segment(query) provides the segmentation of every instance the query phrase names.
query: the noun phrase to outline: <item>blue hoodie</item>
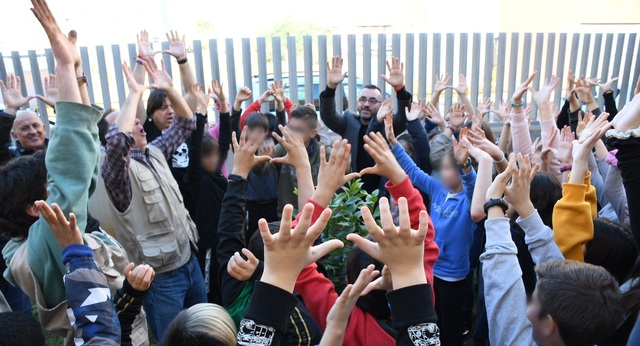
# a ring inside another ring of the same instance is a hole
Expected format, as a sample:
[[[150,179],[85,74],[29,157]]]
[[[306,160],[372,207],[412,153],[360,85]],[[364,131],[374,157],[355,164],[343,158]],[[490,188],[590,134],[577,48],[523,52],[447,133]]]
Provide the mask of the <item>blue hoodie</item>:
[[[463,191],[448,197],[450,190],[443,185],[441,181],[432,177],[418,168],[413,161],[406,153],[401,145],[397,145],[391,150],[405,172],[409,175],[410,179],[415,187],[431,196],[431,211],[430,215],[436,231],[435,240],[440,249],[440,255],[433,268],[435,276],[450,278],[463,278],[468,275],[470,267],[469,253],[473,239],[473,235],[476,225],[470,215],[470,208],[477,175],[473,169],[467,174],[461,174],[463,186]]]

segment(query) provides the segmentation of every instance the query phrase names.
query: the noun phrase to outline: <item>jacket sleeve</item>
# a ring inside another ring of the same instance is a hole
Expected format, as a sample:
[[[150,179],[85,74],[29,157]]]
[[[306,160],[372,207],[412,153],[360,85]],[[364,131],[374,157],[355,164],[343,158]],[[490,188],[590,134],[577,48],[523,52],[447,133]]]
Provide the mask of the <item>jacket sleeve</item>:
[[[464,174],[460,169],[459,172],[462,181],[466,204],[467,208],[466,209],[467,212],[470,212],[476,180],[477,176],[475,170],[472,166],[468,174]]]
[[[131,335],[136,317],[140,314],[146,294],[146,291],[138,291],[132,288],[128,281],[125,279],[123,283],[123,287],[117,291],[113,300],[115,305],[116,311],[121,328],[121,345],[123,346],[132,345]]]
[[[12,157],[10,150],[11,140],[11,135],[10,135],[14,120],[15,120],[15,116],[9,114],[3,111],[0,111],[0,165],[2,165],[11,159]]]
[[[424,192],[432,196],[434,195],[441,186],[440,182],[418,168],[414,162],[406,153],[401,145],[396,145],[392,150],[395,157],[404,171],[406,172],[414,186]]]
[[[416,163],[421,170],[428,174],[432,174],[432,168],[430,159],[431,149],[426,130],[421,124],[420,120],[414,120],[406,123],[407,130],[411,136],[414,149],[414,158]]]
[[[616,156],[624,187],[626,192],[630,222],[636,245],[640,247],[640,199],[638,193],[640,190],[640,155],[637,154],[640,150],[640,139],[635,129],[631,135],[614,130],[610,130],[607,134],[609,138],[609,144],[618,149]],[[636,134],[632,134],[635,130]]]
[[[611,121],[614,119],[618,112],[617,105],[616,105],[614,92],[607,92],[603,94],[603,95],[605,111],[609,113],[609,117],[608,120]]]
[[[189,165],[187,169],[189,185],[192,196],[193,196],[196,200],[200,192],[199,183],[200,185],[200,177],[202,170],[202,163],[201,159],[202,145],[204,133],[204,128],[208,121],[207,115],[196,113],[196,128],[189,140]]]
[[[420,221],[419,217],[421,210],[427,210],[422,197],[419,191],[413,187],[408,176],[403,182],[394,186],[389,180],[385,186],[395,201],[402,197],[406,197],[408,204],[412,229],[418,229]],[[439,256],[439,246],[434,242],[435,234],[435,230],[431,219],[429,216],[429,227],[424,242],[424,253],[423,262],[426,278],[430,284],[434,282],[433,266]]]
[[[75,244],[66,247],[63,251],[63,261],[69,267],[64,279],[68,306],[68,315],[74,329],[75,339],[82,338],[82,345],[120,345],[120,327],[111,296],[110,290],[105,275],[97,267],[94,261],[92,250],[87,246],[80,244]]]
[[[308,309],[312,316],[318,323],[323,332],[326,328],[328,314],[338,297],[332,282],[323,275],[317,271],[317,263],[312,263],[303,270],[297,279],[294,290],[302,297]]]
[[[229,113],[221,113],[219,122],[220,128],[218,141],[219,147],[219,167],[221,168],[225,163],[227,159],[232,140],[232,123],[231,118]]]
[[[48,191],[47,204],[57,203],[65,216],[72,212],[76,215],[78,227],[83,233],[86,227],[88,200],[97,183],[99,152],[99,145],[97,124],[100,118],[99,110],[85,105],[67,102],[57,102],[57,122],[52,132],[46,155],[46,165],[48,172]],[[40,286],[44,288],[43,293],[48,307],[53,307],[65,300],[65,290],[62,279],[66,269],[62,264],[62,251],[47,222],[41,217],[31,226],[27,241],[29,264]]]
[[[595,190],[590,183],[590,174],[586,175],[584,184],[577,184],[567,183],[563,184],[563,197],[556,203],[553,213],[553,227],[555,234],[555,241],[565,258],[569,260],[584,261],[584,257],[582,246],[593,238],[594,227],[591,201],[595,202]]]
[[[556,124],[558,128],[559,129],[563,129],[565,125],[569,127],[569,115],[570,103],[569,101],[565,99],[563,106],[560,111],[557,119],[556,120]]]
[[[522,274],[517,256],[517,248],[511,237],[509,221],[506,217],[496,219],[489,219],[485,222],[486,234],[485,252],[481,255],[480,259],[483,264],[482,273],[484,281],[485,303],[488,322],[489,340],[492,345],[533,345],[532,334],[532,327],[527,318],[527,305],[525,288],[521,278]]]
[[[386,136],[386,133],[384,123],[380,123],[377,119],[377,117],[373,116],[367,128],[367,132],[365,133],[369,134],[372,132],[376,133],[379,132],[385,136]]]
[[[261,108],[261,105],[259,101],[260,100],[256,100],[246,109],[240,118],[239,128],[242,129],[244,126],[244,122],[247,116],[254,113],[260,112]]]
[[[437,316],[434,307],[434,303],[429,294],[432,290],[430,284],[423,284],[403,288],[398,290],[394,290],[386,295],[392,312],[393,327],[398,331],[396,345],[402,346],[425,345],[440,345],[439,330],[437,323]]]
[[[217,249],[217,259],[221,269],[218,274],[221,287],[223,306],[227,306],[234,302],[237,297],[242,291],[246,283],[237,280],[227,273],[227,263],[233,254],[245,247],[244,233],[245,217],[245,193],[247,182],[229,181],[228,187],[222,203],[218,228],[219,243]]]
[[[251,300],[238,329],[237,340],[237,345],[280,345],[282,339],[287,329],[287,322],[297,303],[297,299],[290,293],[279,288],[263,282],[257,282]]]
[[[521,153],[523,156],[528,155],[532,156],[532,143],[529,128],[526,120],[526,116],[523,111],[522,113],[512,113],[512,125],[511,123],[512,134],[513,152],[516,154]]]
[[[411,109],[412,98],[412,94],[407,91],[405,87],[402,87],[402,90],[396,91],[398,106],[397,112],[394,116],[393,120],[394,134],[400,134],[406,130],[407,125],[406,108]]]
[[[626,213],[627,200],[619,168],[611,166],[605,180],[604,191],[607,198],[615,211],[618,218],[618,222],[623,223],[627,216]]]
[[[241,133],[240,121],[242,112],[242,110],[238,111],[232,108],[230,122],[231,120],[231,131],[236,133],[236,139],[239,140]]]
[[[537,210],[526,218],[519,217],[516,222],[522,229],[525,233],[525,240],[534,263],[537,264],[555,262],[555,261],[564,260],[564,257],[554,241],[554,232],[547,226],[543,222]]]
[[[346,126],[346,121],[345,116],[338,113],[336,109],[335,99],[335,95],[336,89],[332,89],[328,87],[320,94],[320,115],[322,120],[329,129],[341,136],[344,137],[345,130]]]

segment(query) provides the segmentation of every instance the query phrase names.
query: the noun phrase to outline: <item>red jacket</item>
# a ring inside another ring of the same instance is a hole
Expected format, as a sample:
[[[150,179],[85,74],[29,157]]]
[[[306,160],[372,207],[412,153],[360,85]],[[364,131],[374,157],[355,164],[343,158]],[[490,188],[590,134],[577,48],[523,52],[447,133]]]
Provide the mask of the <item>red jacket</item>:
[[[260,100],[256,100],[247,108],[241,116],[240,121],[239,129],[242,130],[244,127],[244,122],[247,116],[251,114],[261,112],[261,105],[259,101]],[[286,98],[284,104],[286,113],[289,114],[294,105],[294,103],[288,98]]]
[[[317,321],[323,331],[326,329],[326,319],[328,314],[338,297],[332,282],[317,271],[317,265],[313,263],[302,271],[296,282],[295,289],[302,297],[313,318]],[[373,316],[365,312],[356,306],[352,312],[347,326],[343,345],[351,346],[370,345],[374,346],[395,345],[395,340],[378,323]],[[419,191],[414,189],[408,177],[401,184],[394,186],[388,182],[386,187],[396,201],[401,197],[407,198],[411,218],[412,228],[417,229],[419,224],[419,212],[426,209]],[[425,274],[429,283],[433,283],[433,272],[432,268],[439,255],[439,249],[434,241],[434,227],[429,219],[429,228],[424,245],[424,258]]]

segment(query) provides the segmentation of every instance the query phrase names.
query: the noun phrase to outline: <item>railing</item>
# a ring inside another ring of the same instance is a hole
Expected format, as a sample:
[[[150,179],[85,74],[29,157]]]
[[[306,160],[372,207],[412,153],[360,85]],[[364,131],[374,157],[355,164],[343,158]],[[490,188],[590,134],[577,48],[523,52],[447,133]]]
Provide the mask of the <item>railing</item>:
[[[285,79],[293,101],[313,103],[326,85],[326,63],[332,55],[342,55],[345,60],[345,68],[349,73],[344,90],[339,89],[338,108],[343,108],[344,101],[351,110],[356,108],[357,94],[362,85],[377,84],[387,96],[393,94],[379,75],[386,73],[385,61],[392,56],[399,56],[404,63],[407,88],[421,99],[427,96],[435,82],[435,75],[446,73],[452,75],[452,83],[457,83],[458,74],[467,74],[471,101],[475,104],[480,99],[489,97],[495,102],[507,100],[517,85],[535,70],[540,71],[532,85],[536,89],[553,75],[564,76],[572,69],[576,74],[607,79],[619,75],[619,108],[632,97],[633,86],[640,73],[636,33],[625,34],[507,33],[439,34],[379,34],[288,37],[194,40],[190,42],[189,58],[195,69],[198,82],[207,85],[211,79],[221,80],[228,86],[232,103],[237,89],[246,85],[253,89],[255,97],[267,89],[269,81]],[[121,61],[126,60],[133,66],[137,54],[135,44],[122,45],[115,44],[110,46],[80,47],[83,67],[89,83],[89,95],[92,102],[107,107],[122,103],[126,97],[125,81],[120,67]],[[50,49],[21,52],[13,51],[8,55],[0,53],[0,78],[5,79],[8,72],[17,73],[23,80],[23,93],[43,93],[42,76],[46,73],[54,73],[54,59]],[[557,89],[553,101],[560,105],[567,80],[561,78],[562,87]],[[170,76],[178,66],[165,54],[164,59]],[[445,110],[454,102],[452,92],[449,88],[444,95]],[[161,42],[161,48],[168,48],[168,42]],[[39,100],[39,108],[46,108]],[[49,117],[45,110],[42,117]]]

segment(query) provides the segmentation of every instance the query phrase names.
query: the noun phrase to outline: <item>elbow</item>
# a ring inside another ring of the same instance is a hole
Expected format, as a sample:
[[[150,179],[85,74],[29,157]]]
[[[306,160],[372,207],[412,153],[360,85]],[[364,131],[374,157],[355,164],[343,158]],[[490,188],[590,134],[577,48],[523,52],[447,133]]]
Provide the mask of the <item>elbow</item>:
[[[472,208],[470,215],[471,215],[471,219],[476,223],[481,222],[486,216],[486,215],[483,210],[480,209],[482,208]]]

